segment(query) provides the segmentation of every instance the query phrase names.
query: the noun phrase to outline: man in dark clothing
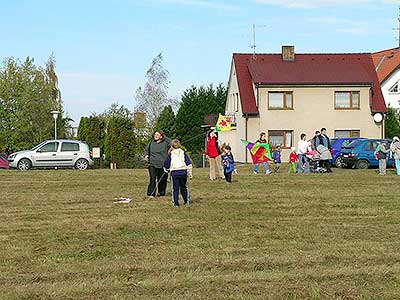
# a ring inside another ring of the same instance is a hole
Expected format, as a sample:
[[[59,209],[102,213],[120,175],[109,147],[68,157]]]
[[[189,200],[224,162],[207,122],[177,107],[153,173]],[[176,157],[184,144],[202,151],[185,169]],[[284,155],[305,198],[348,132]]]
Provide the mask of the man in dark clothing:
[[[156,195],[156,190],[158,189],[157,196],[165,196],[166,192],[168,174],[164,172],[163,165],[168,153],[170,141],[168,138],[164,137],[163,131],[159,130],[154,133],[154,139],[146,146],[145,153],[145,158],[148,162],[148,168],[149,172],[150,180],[147,191],[147,196],[150,198],[154,198]]]
[[[321,143],[330,150],[331,150],[331,143],[329,138],[326,133],[326,128],[322,128],[321,131],[320,140],[321,138]]]

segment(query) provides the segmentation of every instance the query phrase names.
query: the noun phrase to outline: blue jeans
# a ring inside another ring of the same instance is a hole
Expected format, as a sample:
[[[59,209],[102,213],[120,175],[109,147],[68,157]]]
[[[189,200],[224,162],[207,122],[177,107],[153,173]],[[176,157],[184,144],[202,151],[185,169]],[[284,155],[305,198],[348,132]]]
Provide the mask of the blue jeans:
[[[400,175],[400,159],[396,159],[395,162],[397,173],[397,175]]]
[[[269,173],[270,171],[269,166],[267,162],[264,162],[262,163],[265,173]],[[258,173],[259,165],[261,164],[255,164],[253,168],[253,171],[256,173]]]
[[[179,192],[181,193],[184,203],[184,204],[188,204],[190,201],[189,196],[189,192],[187,186],[187,175],[185,174],[183,175],[175,175],[171,176],[172,180],[172,198],[174,206],[179,206],[179,201],[178,203],[179,196]]]
[[[310,171],[310,167],[308,158],[303,154],[298,154],[298,159],[297,172],[300,173],[309,173]],[[304,163],[305,165],[304,171],[302,167]]]

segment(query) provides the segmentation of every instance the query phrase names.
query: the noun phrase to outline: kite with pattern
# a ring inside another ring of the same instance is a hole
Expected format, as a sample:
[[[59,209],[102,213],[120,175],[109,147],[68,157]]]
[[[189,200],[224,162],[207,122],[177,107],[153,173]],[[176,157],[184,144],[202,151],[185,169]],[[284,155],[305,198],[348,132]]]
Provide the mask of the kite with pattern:
[[[273,160],[271,154],[270,147],[268,143],[254,143],[243,140],[241,140],[242,142],[250,152],[253,163],[254,164],[262,163],[266,162],[271,161]]]
[[[217,123],[214,130],[222,132],[227,131],[233,130],[232,129],[232,119],[228,116],[226,116],[219,114],[219,119],[218,117]]]

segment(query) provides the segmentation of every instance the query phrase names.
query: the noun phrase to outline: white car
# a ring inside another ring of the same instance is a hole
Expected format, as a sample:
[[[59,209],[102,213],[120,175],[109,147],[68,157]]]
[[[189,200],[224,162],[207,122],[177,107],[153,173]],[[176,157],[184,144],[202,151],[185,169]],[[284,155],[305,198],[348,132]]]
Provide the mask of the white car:
[[[62,168],[69,167],[73,167],[79,170],[85,170],[94,163],[89,147],[86,142],[71,140],[63,140],[50,140],[42,142],[30,150],[26,150],[13,153],[8,157],[9,167],[12,168],[16,168],[20,170],[28,170],[32,168],[54,168],[58,167]]]

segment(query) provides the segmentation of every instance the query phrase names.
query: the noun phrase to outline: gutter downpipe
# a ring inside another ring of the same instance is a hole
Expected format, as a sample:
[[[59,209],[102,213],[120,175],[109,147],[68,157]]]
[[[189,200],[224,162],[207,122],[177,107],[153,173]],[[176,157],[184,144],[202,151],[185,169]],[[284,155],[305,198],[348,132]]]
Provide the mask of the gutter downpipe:
[[[247,142],[248,138],[248,113],[246,113],[245,116],[245,139]],[[244,150],[245,152],[245,161],[246,165],[248,163],[247,154],[247,150],[246,146]]]

